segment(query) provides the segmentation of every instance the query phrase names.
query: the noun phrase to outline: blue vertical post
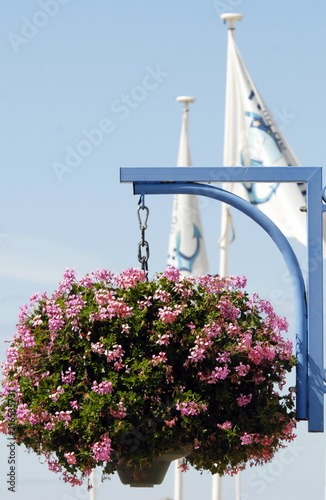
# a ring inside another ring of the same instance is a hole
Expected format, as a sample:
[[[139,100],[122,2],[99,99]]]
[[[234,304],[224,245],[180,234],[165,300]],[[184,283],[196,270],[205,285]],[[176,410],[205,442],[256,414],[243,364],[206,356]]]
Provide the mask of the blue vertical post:
[[[323,209],[322,204],[322,173],[321,169],[314,173],[307,184],[307,205],[308,239],[308,330],[309,334],[308,339],[308,381],[309,421],[308,425],[309,431],[323,430],[324,426],[324,421],[323,408],[324,404],[323,400],[325,389],[324,385],[323,348],[323,243],[322,220]]]

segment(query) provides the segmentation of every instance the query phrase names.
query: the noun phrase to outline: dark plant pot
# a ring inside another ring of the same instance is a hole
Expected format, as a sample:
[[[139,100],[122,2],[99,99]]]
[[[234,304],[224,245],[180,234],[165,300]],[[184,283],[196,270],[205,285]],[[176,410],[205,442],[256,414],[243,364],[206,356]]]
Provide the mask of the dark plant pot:
[[[126,462],[122,459],[117,467],[117,471],[122,484],[127,485],[129,484],[132,487],[152,487],[161,484],[163,481],[167,472],[171,462],[189,454],[189,450],[181,452],[169,452],[155,458],[152,463],[143,467],[139,466],[139,464],[135,464],[131,461]]]

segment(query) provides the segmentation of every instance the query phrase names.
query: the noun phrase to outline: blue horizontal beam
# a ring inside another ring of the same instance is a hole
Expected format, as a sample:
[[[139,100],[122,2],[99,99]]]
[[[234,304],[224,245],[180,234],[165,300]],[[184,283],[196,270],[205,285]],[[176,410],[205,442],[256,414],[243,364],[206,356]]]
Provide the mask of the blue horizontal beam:
[[[321,167],[294,167],[289,167],[197,167],[124,167],[120,169],[120,182],[223,182],[307,182],[316,174],[321,170]]]

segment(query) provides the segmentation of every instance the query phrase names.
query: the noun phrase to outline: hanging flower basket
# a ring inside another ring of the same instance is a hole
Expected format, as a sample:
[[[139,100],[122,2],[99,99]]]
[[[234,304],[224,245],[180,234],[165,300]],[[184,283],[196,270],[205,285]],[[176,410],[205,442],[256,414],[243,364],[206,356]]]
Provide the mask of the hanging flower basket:
[[[286,373],[295,365],[290,342],[282,338],[281,332],[287,328],[286,321],[275,314],[270,303],[242,291],[245,278],[210,276],[182,278],[177,270],[169,268],[151,281],[146,281],[146,272],[133,269],[115,275],[105,270],[94,272],[77,281],[74,271],[68,270],[53,295],[35,294],[28,305],[22,307],[16,333],[7,353],[7,360],[3,365],[3,390],[0,407],[0,431],[12,435],[16,442],[45,457],[50,469],[72,484],[80,484],[96,465],[101,467],[105,477],[119,470],[123,481],[127,469],[134,466],[139,473],[126,480],[130,484],[144,484],[145,470],[166,454],[190,451],[182,467],[186,470],[188,462],[197,469],[222,474],[235,472],[244,468],[246,464],[261,464],[271,459],[276,451],[294,438],[295,416],[291,395],[277,392],[283,387]],[[149,483],[156,484],[148,475]]]

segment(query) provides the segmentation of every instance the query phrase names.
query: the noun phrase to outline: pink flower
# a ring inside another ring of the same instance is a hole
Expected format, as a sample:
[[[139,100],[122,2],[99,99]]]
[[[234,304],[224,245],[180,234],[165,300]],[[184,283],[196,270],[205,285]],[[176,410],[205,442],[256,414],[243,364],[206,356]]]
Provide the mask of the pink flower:
[[[166,353],[165,352],[161,352],[157,355],[152,355],[152,363],[155,367],[156,366],[160,363],[163,363],[167,361]]]
[[[115,296],[114,292],[110,290],[111,291],[108,291],[104,289],[100,289],[95,291],[94,295],[95,301],[96,299],[97,304],[102,305],[107,305],[112,301],[114,300]]]
[[[244,351],[246,351],[250,349],[252,342],[252,334],[248,332],[246,332],[241,336],[240,341],[238,345],[238,350],[239,352]]]
[[[49,430],[53,430],[55,427],[55,423],[52,421],[48,422],[44,424],[44,429]]]
[[[98,343],[91,343],[91,350],[96,353],[101,354],[103,354],[105,350],[103,344],[100,342],[96,342]]]
[[[69,367],[67,371],[65,373],[61,372],[61,376],[62,382],[66,384],[70,384],[74,382],[76,374],[74,371],[73,373],[71,367]]]
[[[158,336],[158,340],[155,342],[159,345],[168,345],[170,341],[169,340],[171,336],[171,334],[167,333],[166,334],[160,335]]]
[[[160,300],[161,302],[168,303],[170,300],[170,293],[164,290],[159,289],[157,290],[156,290],[153,296],[153,299],[156,300]]]
[[[181,415],[197,415],[203,411],[207,411],[207,407],[206,404],[202,403],[197,403],[193,401],[188,402],[184,402],[180,403],[179,400],[176,404],[176,409],[180,411]]]
[[[75,464],[76,462],[76,457],[74,453],[75,452],[66,452],[65,454],[64,452],[64,456],[69,464]]]
[[[231,354],[229,352],[225,351],[226,352],[219,352],[217,356],[216,361],[222,363],[226,363],[230,362]]]
[[[247,282],[247,278],[244,276],[239,276],[231,275],[229,278],[230,282],[232,283],[234,287],[239,288],[243,288],[246,286]]]
[[[111,453],[113,450],[111,446],[111,441],[109,437],[105,435],[102,435],[100,441],[93,444],[92,447],[94,459],[97,461],[109,461]]]
[[[254,363],[254,364],[259,365],[263,359],[263,350],[261,346],[259,345],[254,346],[256,347],[251,348],[248,354],[249,359]]]
[[[108,381],[104,381],[99,384],[98,385],[97,381],[93,381],[93,385],[91,389],[95,392],[99,394],[101,394],[112,393],[113,391],[112,382]]]
[[[189,467],[186,462],[183,462],[182,464],[177,467],[182,471],[180,472],[185,472],[190,469],[189,468]]]
[[[58,461],[59,460],[55,460],[51,461],[49,458],[48,463],[48,467],[50,471],[57,473],[61,472],[62,469]]]
[[[218,380],[224,380],[229,375],[230,371],[227,364],[225,364],[224,367],[220,367],[216,366],[214,370],[208,375],[204,375],[203,373],[199,372],[198,374],[201,380],[206,380],[208,384],[213,384],[217,383]]]
[[[151,301],[151,297],[144,297],[144,300],[139,301],[138,304],[138,305],[140,309],[144,309],[146,307],[150,307],[152,303]]]
[[[78,318],[78,316],[83,307],[86,305],[86,301],[79,295],[70,295],[67,299],[65,304],[66,308],[65,312],[66,318]]]
[[[42,325],[43,321],[41,317],[41,315],[35,315],[32,321],[32,325],[34,326],[38,326]]]
[[[122,332],[127,333],[129,332],[130,328],[131,327],[127,324],[123,324],[121,330]]]
[[[126,408],[121,401],[118,404],[118,409],[114,409],[110,408],[110,412],[113,417],[120,419],[122,419],[127,415]]]
[[[17,327],[17,333],[18,335],[21,339],[24,346],[29,347],[33,347],[35,346],[35,342],[33,334],[29,327],[25,324],[18,324]]]
[[[227,320],[235,320],[239,317],[240,311],[240,310],[231,303],[227,298],[223,297],[222,297],[219,302],[217,306],[223,317]]]
[[[164,277],[173,282],[179,282],[181,278],[181,274],[179,270],[174,267],[170,266],[168,266],[168,268],[164,271],[163,276]]]
[[[122,358],[124,354],[124,350],[123,350],[121,345],[116,344],[112,346],[112,350],[105,350],[104,353],[106,355],[107,361],[108,363],[113,361],[114,362],[118,360],[121,364],[122,360]]]
[[[159,308],[158,315],[159,315],[159,319],[164,323],[173,323],[177,317],[182,311],[182,306],[176,306],[174,310],[170,307],[166,306],[162,308]]]
[[[134,268],[129,268],[131,269],[123,270],[120,275],[120,276],[117,277],[117,284],[120,288],[125,289],[127,289],[135,287],[138,283],[143,282],[145,282],[147,278],[147,274],[146,271],[141,270]]]
[[[231,429],[232,427],[232,423],[230,421],[226,421],[222,424],[217,424],[217,428],[218,427],[224,430]]]
[[[247,395],[247,396],[240,393],[240,397],[236,398],[236,399],[238,406],[245,406],[249,404],[252,399],[252,394]]]
[[[61,329],[64,324],[63,316],[63,312],[58,304],[56,304],[54,300],[48,300],[45,307],[45,311],[48,317],[48,322],[49,330],[53,332],[56,332]]]
[[[83,484],[83,482],[80,478],[79,480],[76,474],[70,474],[66,471],[63,471],[62,475],[63,479],[64,482],[69,483],[73,486],[78,485],[78,486],[82,486]]]
[[[31,410],[27,408],[27,404],[26,403],[22,403],[17,406],[16,412],[16,416],[19,423],[22,424],[28,422],[30,417],[31,411]]]
[[[170,420],[171,421],[165,420],[164,422],[167,426],[171,428],[172,427],[175,425],[178,419],[178,417],[174,417],[174,418]]]
[[[246,376],[249,373],[250,369],[250,364],[244,365],[241,361],[240,364],[235,368],[238,374],[242,377]]]
[[[58,412],[59,411],[55,412],[55,417],[58,422],[64,422],[66,427],[67,426],[68,426],[71,421],[71,415],[72,411],[62,411]]]
[[[60,395],[64,393],[65,392],[63,387],[62,386],[58,386],[56,391],[50,394],[49,397],[50,398],[54,401],[57,401]]]
[[[255,435],[251,434],[244,433],[244,435],[240,437],[241,443],[243,445],[245,445],[252,444],[254,437],[254,436]]]

